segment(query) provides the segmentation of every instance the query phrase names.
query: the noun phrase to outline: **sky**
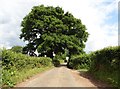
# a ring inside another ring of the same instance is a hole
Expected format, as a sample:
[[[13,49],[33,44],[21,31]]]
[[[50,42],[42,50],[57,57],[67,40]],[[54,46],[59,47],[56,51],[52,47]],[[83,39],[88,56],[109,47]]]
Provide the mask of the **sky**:
[[[84,50],[87,52],[93,51],[101,49],[105,47],[112,46],[117,46],[118,44],[118,0],[0,0],[0,48],[4,47],[6,48],[10,48],[13,46],[19,45],[20,46],[25,46],[25,42],[23,40],[19,39],[19,36],[21,32],[21,22],[26,15],[30,12],[33,6],[37,6],[42,4],[45,6],[52,6],[56,7],[57,6],[62,7],[65,12],[69,11],[69,12],[73,14],[75,18],[81,19],[82,23],[86,26],[88,33],[90,34],[86,43],[86,46]]]

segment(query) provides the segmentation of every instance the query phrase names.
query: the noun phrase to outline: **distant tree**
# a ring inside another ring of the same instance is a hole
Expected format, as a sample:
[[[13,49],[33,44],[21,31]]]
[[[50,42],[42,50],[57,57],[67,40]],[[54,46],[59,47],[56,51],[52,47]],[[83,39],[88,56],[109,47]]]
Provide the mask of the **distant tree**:
[[[83,52],[83,48],[85,48],[85,43],[87,40],[88,36],[88,32],[86,32],[86,28],[85,25],[82,24],[81,20],[74,17],[71,13],[67,12],[66,13],[62,10],[63,9],[59,7],[55,7],[49,6],[45,7],[44,5],[39,5],[41,6],[34,6],[31,11],[23,20],[21,25],[22,27],[21,31],[23,32],[20,35],[20,39],[24,39],[24,41],[28,41],[28,43],[25,48],[24,46],[24,51],[25,53],[29,53],[32,55],[36,50],[36,48],[38,52],[42,54],[40,55],[44,54],[52,58],[53,58],[53,52],[56,54],[61,53],[59,52],[64,53],[65,51],[65,49],[67,49],[69,53],[69,56],[73,54],[78,54],[82,52]]]
[[[22,53],[22,51],[23,47],[21,46],[14,46],[9,50],[11,50],[18,53]]]

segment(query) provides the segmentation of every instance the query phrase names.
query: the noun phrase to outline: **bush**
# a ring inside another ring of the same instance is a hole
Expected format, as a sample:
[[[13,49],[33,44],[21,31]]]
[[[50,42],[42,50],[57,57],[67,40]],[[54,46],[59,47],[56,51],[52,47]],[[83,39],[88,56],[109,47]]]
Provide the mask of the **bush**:
[[[12,86],[16,83],[16,82],[10,78],[12,78],[12,76],[17,76],[17,73],[22,71],[24,70],[28,70],[36,68],[43,68],[41,67],[51,66],[52,64],[52,59],[45,57],[47,58],[41,57],[30,57],[30,56],[19,53],[14,52],[9,50],[3,50],[2,53],[2,85],[7,85],[11,87]]]
[[[55,60],[54,58],[53,63],[55,67],[59,67],[60,65],[60,61],[56,59]]]
[[[120,76],[119,78],[120,70],[120,58],[119,60],[120,52],[120,46],[117,46],[113,47],[108,47],[100,50],[94,51],[96,52],[92,52],[88,54],[86,54],[76,55],[72,56],[68,63],[68,67],[70,68],[77,69],[81,69],[85,68],[89,69],[90,74],[91,73],[98,79],[106,81],[114,85],[115,86],[119,86],[120,88]],[[103,75],[105,76],[102,76]]]
[[[109,47],[99,50],[96,51],[91,53],[90,60],[91,58],[91,64],[89,72],[93,74],[95,76],[97,76],[97,79],[103,80],[108,82],[114,85],[115,86],[119,86],[120,88],[120,82],[119,84],[120,78],[119,79],[120,67],[119,68],[120,61],[119,57],[120,53],[120,46],[115,46],[117,47]],[[105,76],[102,76],[103,75]]]
[[[120,46],[116,47],[108,47],[97,51],[93,52],[91,56],[92,64],[90,70],[91,68],[91,71],[103,70],[107,71],[105,70],[109,71],[108,70],[110,71],[117,70],[119,69],[118,66],[119,61],[120,62],[119,58],[120,50]]]
[[[90,66],[91,61],[89,57],[90,56],[86,54],[83,54],[79,55],[71,56],[73,57],[69,60],[68,65],[69,68],[78,69],[88,69]]]

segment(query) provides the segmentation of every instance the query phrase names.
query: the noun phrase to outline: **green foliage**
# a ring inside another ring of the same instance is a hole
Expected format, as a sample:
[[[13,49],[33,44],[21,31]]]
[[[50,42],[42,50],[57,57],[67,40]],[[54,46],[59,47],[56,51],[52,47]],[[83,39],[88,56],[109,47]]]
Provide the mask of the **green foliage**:
[[[9,50],[13,50],[11,51],[18,53],[22,53],[22,51],[23,47],[19,46],[14,46]]]
[[[60,55],[56,55],[53,59],[54,60],[52,60],[55,67],[59,67],[60,65],[60,59],[61,61],[60,57],[61,59]]]
[[[0,88],[2,85],[2,49],[0,47]]]
[[[68,67],[70,68],[77,69],[89,69],[91,62],[90,57],[89,59],[89,55],[85,54],[79,54],[81,55],[76,55],[72,56],[68,63]]]
[[[49,66],[53,65],[52,64],[52,59],[48,58],[40,57],[30,57],[30,56],[19,53],[14,52],[9,50],[3,50],[2,53],[2,85],[6,85],[10,87],[14,86],[16,83],[16,81],[12,78],[19,77],[18,74],[18,73],[22,73],[20,72],[25,70],[27,71],[35,68],[41,68]]]
[[[120,46],[117,46],[113,47],[108,47],[100,50],[94,51],[96,52],[92,52],[88,54],[86,54],[76,55],[72,56],[68,63],[68,67],[76,69],[84,69],[84,68],[89,70],[90,73],[94,75],[93,76],[97,79],[108,82],[109,83],[113,84],[113,86],[120,87],[120,75],[119,77],[120,71],[120,61],[119,57],[120,53]]]
[[[2,61],[0,59],[0,88],[2,85]]]
[[[90,69],[92,70],[90,71],[96,71],[100,70],[104,71],[105,70],[109,71],[118,70],[119,66],[119,62],[120,62],[119,58],[120,52],[120,46],[116,46],[118,47],[109,47],[96,51],[92,53],[91,52],[91,56],[92,64]]]
[[[119,75],[120,71],[120,67],[119,64],[120,66],[120,61],[119,57],[120,53],[120,46],[115,46],[117,47],[109,47],[93,52],[92,51],[90,58],[91,56],[91,62],[92,60],[91,66],[89,71],[94,75],[97,76],[98,79],[107,81],[115,86],[120,87],[120,83],[119,82],[120,80]]]
[[[106,71],[102,71],[100,70],[92,73],[95,79],[100,80],[109,84],[113,86],[114,87],[119,87],[118,83],[119,85],[119,75],[118,71],[111,71],[113,72]]]
[[[69,55],[73,54],[77,54],[81,52],[83,52],[83,48],[85,47],[85,42],[87,41],[88,33],[87,31],[86,33],[86,29],[85,25],[83,25],[80,19],[75,18],[72,14],[68,12],[64,13],[64,11],[59,7],[55,7],[49,6],[45,7],[44,5],[39,5],[41,6],[34,6],[31,11],[23,20],[21,25],[22,27],[21,31],[22,31],[21,35],[20,36],[21,40],[23,37],[24,41],[28,41],[28,43],[24,49],[25,53],[32,53],[37,49],[39,53],[44,54],[45,54],[49,57],[53,58],[52,53],[53,52],[56,54],[60,53],[58,52],[64,53],[66,48],[69,52]]]
[[[55,67],[59,67],[60,65],[60,60],[54,59],[53,58],[53,63]]]

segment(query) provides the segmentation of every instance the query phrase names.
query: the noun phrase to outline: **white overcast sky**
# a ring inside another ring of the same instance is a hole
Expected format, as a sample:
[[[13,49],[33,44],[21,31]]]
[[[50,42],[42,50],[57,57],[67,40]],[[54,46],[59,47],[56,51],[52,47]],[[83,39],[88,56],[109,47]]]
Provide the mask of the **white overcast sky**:
[[[77,18],[81,19],[83,24],[86,25],[87,30],[89,33],[90,34],[87,43],[86,41],[86,46],[85,50],[86,52],[93,51],[109,46],[114,46],[118,45],[118,0],[0,0],[0,48],[3,47],[9,48],[13,46],[18,45],[24,46],[25,44],[26,43],[19,39],[19,36],[21,32],[21,28],[20,25],[23,18],[30,12],[32,7],[35,6],[43,4],[43,5],[47,6],[54,6],[54,7],[58,6],[62,7],[65,12],[68,11],[74,15]]]

